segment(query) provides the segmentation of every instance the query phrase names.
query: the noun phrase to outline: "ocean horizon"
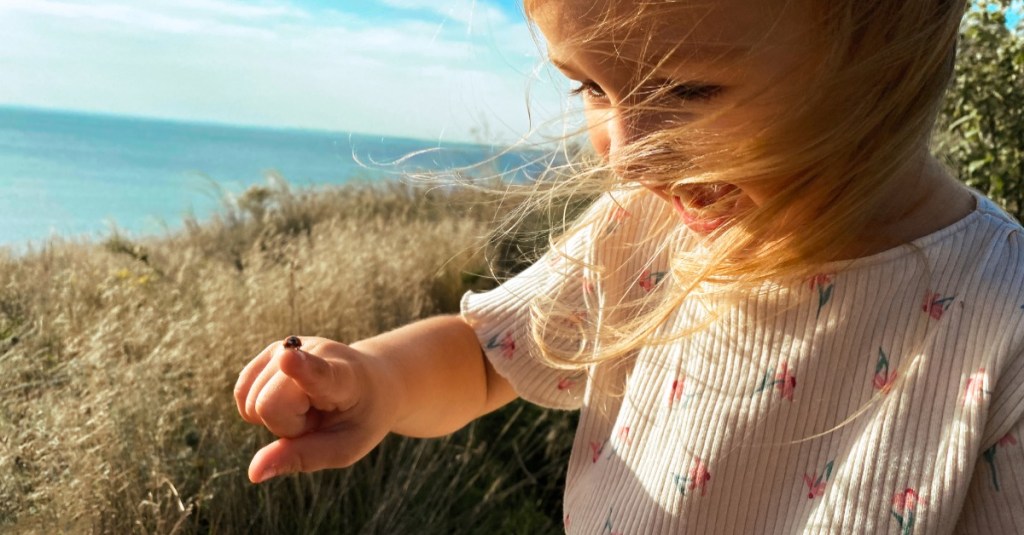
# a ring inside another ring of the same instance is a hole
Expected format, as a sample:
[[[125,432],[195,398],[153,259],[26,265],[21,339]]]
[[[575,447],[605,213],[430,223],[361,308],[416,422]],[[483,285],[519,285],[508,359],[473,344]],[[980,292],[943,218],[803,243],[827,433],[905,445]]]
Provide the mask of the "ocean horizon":
[[[353,133],[193,122],[7,106],[0,106],[0,246],[19,251],[37,247],[51,237],[98,240],[115,231],[132,236],[161,235],[180,230],[186,217],[206,219],[222,206],[225,197],[239,194],[252,185],[265,184],[269,175],[279,175],[297,189],[336,185],[359,181],[399,180],[411,172],[434,172],[472,168],[480,163],[479,173],[508,173],[520,179],[540,170],[537,151],[504,152],[502,147]]]

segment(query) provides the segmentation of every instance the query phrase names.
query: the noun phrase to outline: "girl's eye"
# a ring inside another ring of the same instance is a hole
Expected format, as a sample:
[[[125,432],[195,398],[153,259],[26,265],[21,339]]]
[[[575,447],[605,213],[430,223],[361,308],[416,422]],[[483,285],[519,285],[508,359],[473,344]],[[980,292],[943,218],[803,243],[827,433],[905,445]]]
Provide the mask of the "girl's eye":
[[[598,99],[605,98],[606,95],[599,85],[591,81],[580,82],[580,85],[570,91],[570,96],[576,96],[583,95],[584,97]]]
[[[665,85],[645,92],[644,98],[672,97],[679,100],[690,101],[706,101],[718,95],[724,90],[723,86],[704,84],[681,84],[673,86]],[[607,96],[603,89],[597,84],[591,81],[585,81],[570,91],[570,95],[575,96],[582,95],[587,98],[602,99]]]

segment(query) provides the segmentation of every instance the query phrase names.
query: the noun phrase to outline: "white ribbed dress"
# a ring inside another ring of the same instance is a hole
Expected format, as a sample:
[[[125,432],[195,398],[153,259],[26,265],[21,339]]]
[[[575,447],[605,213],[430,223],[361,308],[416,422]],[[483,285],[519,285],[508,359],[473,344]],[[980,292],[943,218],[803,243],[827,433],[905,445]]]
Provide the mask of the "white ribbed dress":
[[[612,224],[600,231],[604,245],[591,249],[588,236],[574,236],[566,251],[619,276],[598,278],[589,268],[553,253],[494,290],[463,296],[462,316],[474,327],[490,361],[526,400],[548,407],[582,410],[567,474],[564,505],[565,531],[583,534],[917,533],[1024,533],[1024,238],[1021,227],[978,193],[976,210],[956,223],[905,246],[849,262],[831,264],[810,280],[769,286],[729,305],[711,326],[675,342],[643,347],[626,367],[599,366],[575,375],[543,365],[530,335],[530,301],[540,296],[560,296],[591,321],[614,322],[602,304],[640,298],[673,283],[664,252],[687,241],[685,228],[636,246],[652,218],[667,217],[663,203],[644,193],[594,205]],[[662,328],[666,334],[687,327],[703,308],[695,300],[683,304]],[[837,430],[825,433],[862,410],[859,416]]]

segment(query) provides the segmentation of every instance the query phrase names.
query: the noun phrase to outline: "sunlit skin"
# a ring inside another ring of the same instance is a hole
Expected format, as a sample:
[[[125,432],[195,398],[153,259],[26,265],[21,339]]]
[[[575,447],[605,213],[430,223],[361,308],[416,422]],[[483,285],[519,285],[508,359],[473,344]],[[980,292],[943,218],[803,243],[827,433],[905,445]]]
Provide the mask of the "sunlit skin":
[[[625,180],[638,180],[676,209],[685,225],[695,232],[707,234],[729,221],[731,213],[755,205],[760,206],[778,190],[769,180],[735,185],[692,185],[673,188],[645,183],[642,174],[631,172],[619,158],[624,147],[663,126],[724,110],[710,125],[710,130],[728,131],[730,135],[754,135],[806,88],[806,67],[815,63],[813,39],[805,32],[807,18],[799,2],[789,2],[783,11],[772,1],[751,3],[740,0],[717,0],[712,3],[673,2],[643,30],[617,36],[613,29],[595,40],[593,28],[603,20],[610,5],[614,15],[636,12],[638,3],[629,1],[539,0],[529,14],[546,39],[550,61],[578,86],[574,91],[583,99],[589,139],[597,153]],[[936,231],[967,215],[974,207],[973,198],[928,154],[923,140],[915,163],[893,185],[889,205],[881,207],[875,222],[855,249],[839,255],[848,257],[881,251]],[[636,111],[637,101],[661,89],[665,93],[657,102],[657,111]],[[708,204],[739,187],[734,204],[718,203],[709,211]]]

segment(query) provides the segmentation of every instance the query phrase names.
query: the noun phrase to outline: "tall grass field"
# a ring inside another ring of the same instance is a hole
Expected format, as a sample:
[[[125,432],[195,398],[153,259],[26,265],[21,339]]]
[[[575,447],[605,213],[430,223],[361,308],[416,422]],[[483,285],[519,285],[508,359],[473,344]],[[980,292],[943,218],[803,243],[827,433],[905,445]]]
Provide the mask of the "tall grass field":
[[[360,463],[350,469],[284,477],[258,486],[249,483],[245,473],[251,456],[273,437],[238,418],[231,391],[240,368],[269,343],[295,333],[352,342],[429,315],[456,312],[462,293],[494,286],[493,272],[515,270],[519,251],[536,246],[532,241],[487,243],[496,214],[510,208],[479,192],[396,185],[350,185],[331,189],[295,191],[282,182],[251,189],[207,222],[186,221],[183,231],[162,238],[131,239],[114,233],[100,243],[52,240],[26,254],[0,254],[0,533],[385,533],[552,533],[560,531],[561,481],[575,424],[574,416],[516,403],[444,439],[425,440],[392,436]]]

